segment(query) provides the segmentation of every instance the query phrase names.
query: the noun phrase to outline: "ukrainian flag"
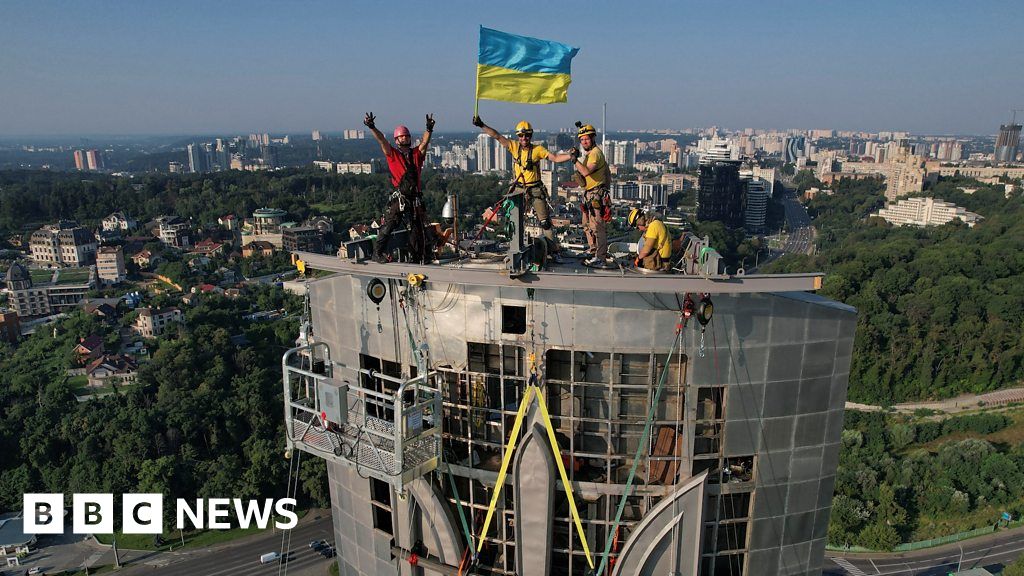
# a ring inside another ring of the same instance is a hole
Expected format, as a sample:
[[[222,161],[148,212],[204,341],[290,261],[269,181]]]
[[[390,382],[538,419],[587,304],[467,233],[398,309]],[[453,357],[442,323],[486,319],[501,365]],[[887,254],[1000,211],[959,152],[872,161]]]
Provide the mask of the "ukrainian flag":
[[[571,81],[570,74],[571,61],[580,49],[565,44],[502,32],[480,26],[477,86],[477,99],[485,99],[538,104],[562,103],[567,101],[567,90]]]

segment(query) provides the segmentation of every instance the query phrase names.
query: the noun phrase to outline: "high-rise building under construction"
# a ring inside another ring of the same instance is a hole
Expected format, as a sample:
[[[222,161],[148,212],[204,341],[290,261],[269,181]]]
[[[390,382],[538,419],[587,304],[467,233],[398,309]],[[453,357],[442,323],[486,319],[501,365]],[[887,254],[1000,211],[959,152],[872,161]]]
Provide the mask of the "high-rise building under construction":
[[[996,162],[1014,162],[1016,159],[1022,126],[1020,124],[1013,123],[1006,125],[1000,125],[1000,129],[995,146],[994,154]]]

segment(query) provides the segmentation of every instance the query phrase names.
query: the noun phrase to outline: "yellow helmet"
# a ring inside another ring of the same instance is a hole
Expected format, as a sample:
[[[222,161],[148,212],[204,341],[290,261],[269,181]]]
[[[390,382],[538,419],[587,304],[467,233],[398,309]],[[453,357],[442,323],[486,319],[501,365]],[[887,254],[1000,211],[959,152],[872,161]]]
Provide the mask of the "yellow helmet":
[[[593,125],[587,124],[581,126],[580,125],[577,136],[581,137],[585,135],[589,135],[593,136],[596,135],[596,130]]]
[[[630,212],[627,218],[627,224],[631,227],[636,227],[636,223],[639,218],[645,214],[641,209],[633,208]]]
[[[517,136],[523,135],[532,136],[533,132],[532,125],[527,121],[521,121],[516,125],[515,132]]]

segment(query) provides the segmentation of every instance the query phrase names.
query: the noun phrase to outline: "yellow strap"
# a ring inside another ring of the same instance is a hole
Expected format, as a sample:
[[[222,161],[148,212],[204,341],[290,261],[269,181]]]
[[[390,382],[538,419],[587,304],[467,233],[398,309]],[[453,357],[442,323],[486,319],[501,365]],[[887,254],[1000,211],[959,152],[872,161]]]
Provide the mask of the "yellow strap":
[[[571,513],[585,553],[590,568],[594,569],[594,564],[575,502],[572,488],[565,470],[552,423],[549,416],[543,396],[538,389],[536,396],[548,435],[548,437],[554,457],[561,479],[568,498]]]
[[[497,480],[478,541],[477,553],[481,552],[484,545],[484,538],[490,523],[502,488],[509,464],[510,464],[519,432],[532,396],[534,392],[534,386],[528,386],[520,405],[506,449],[498,475]]]
[[[558,471],[569,501],[570,510],[590,568],[594,569],[594,564],[575,502],[572,488],[563,464],[553,426],[541,391],[536,385],[529,385],[521,402],[498,474],[495,487],[479,537],[477,552],[481,552],[484,545],[484,538],[491,522],[507,471],[513,455],[515,446],[531,399],[536,396]]]

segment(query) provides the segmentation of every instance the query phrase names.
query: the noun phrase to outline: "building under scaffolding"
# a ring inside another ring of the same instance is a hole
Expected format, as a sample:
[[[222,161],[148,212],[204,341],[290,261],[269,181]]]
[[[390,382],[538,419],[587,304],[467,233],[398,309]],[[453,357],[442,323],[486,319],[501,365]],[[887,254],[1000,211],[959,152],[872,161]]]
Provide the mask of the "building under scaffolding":
[[[290,447],[327,459],[336,544],[341,575],[436,574],[566,575],[570,574],[665,575],[820,574],[837,465],[856,311],[814,294],[820,275],[651,275],[570,268],[511,279],[489,265],[423,266],[365,263],[303,253],[305,266],[337,273],[309,283],[312,343],[289,352],[284,359],[286,414]]]

